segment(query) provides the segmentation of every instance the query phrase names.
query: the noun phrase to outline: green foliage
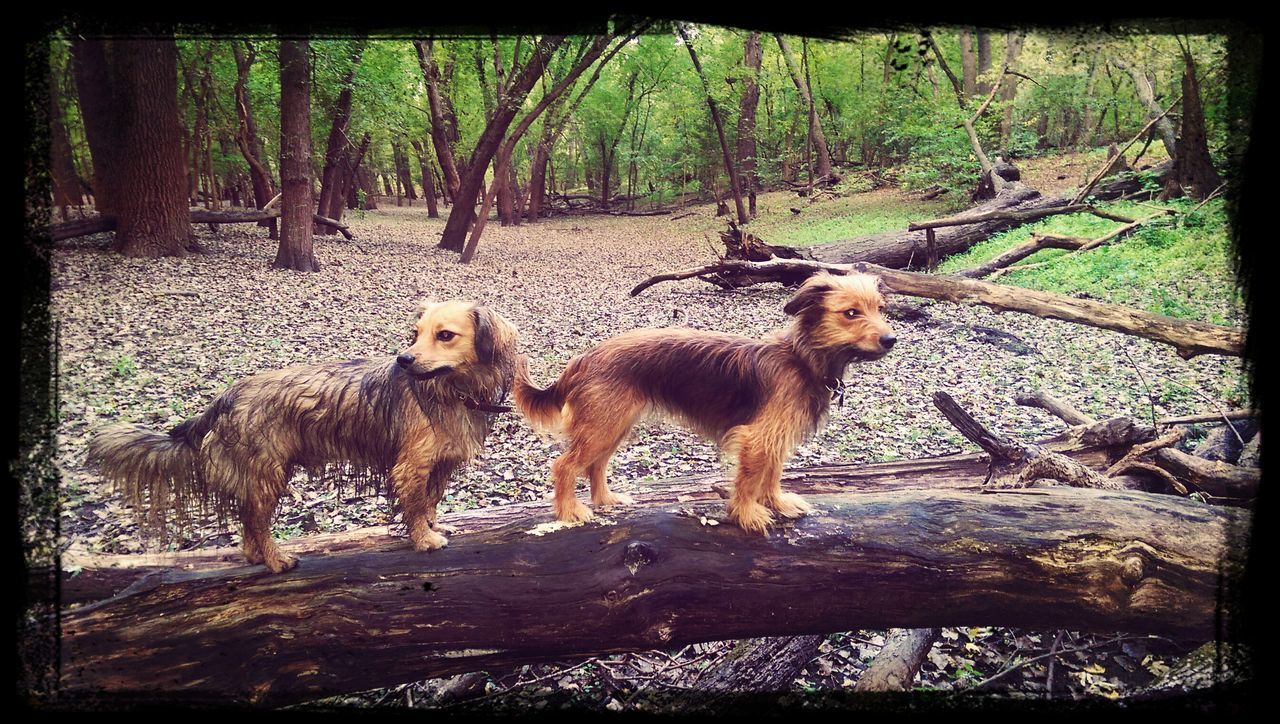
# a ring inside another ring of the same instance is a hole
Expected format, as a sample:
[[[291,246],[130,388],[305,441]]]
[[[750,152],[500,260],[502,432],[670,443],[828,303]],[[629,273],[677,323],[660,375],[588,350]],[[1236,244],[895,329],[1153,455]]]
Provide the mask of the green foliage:
[[[131,378],[135,376],[137,372],[137,366],[135,361],[128,355],[122,355],[116,359],[113,365],[113,372],[117,377],[124,378]]]

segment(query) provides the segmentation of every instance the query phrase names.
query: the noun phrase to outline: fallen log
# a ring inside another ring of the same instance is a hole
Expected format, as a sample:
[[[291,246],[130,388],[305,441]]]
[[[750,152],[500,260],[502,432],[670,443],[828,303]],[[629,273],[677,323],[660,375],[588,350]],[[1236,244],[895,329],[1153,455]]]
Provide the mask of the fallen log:
[[[754,699],[761,691],[785,691],[791,688],[795,679],[801,671],[817,654],[825,635],[809,635],[792,637],[766,637],[738,641],[725,660],[702,674],[696,682],[698,708],[715,710],[734,705],[738,699]]]
[[[1016,405],[1038,407],[1052,414],[1070,425],[1088,425],[1096,423],[1094,419],[1086,415],[1067,403],[1040,390],[1031,393],[1021,394],[1015,397]]]
[[[855,692],[909,691],[930,649],[941,633],[941,628],[919,628],[915,629],[893,629],[886,634],[886,642],[856,683]]]
[[[268,208],[261,210],[233,211],[213,211],[198,209],[190,211],[190,223],[196,224],[254,223],[281,217],[279,208]],[[117,221],[111,216],[100,216],[76,221],[49,225],[50,241],[60,241],[81,236],[115,230]],[[315,222],[337,229],[349,240],[354,238],[348,226],[330,218],[314,213],[313,218]]]
[[[1260,469],[1236,466],[1223,462],[1203,459],[1174,449],[1161,449],[1154,453],[1153,458],[1158,465],[1178,478],[1189,482],[1199,489],[1215,497],[1247,500],[1256,497],[1261,475]]]
[[[1050,489],[999,495],[939,490],[812,496],[813,513],[763,538],[724,522],[721,502],[616,509],[587,525],[556,526],[547,511],[483,532],[455,535],[449,547],[426,555],[401,547],[379,552],[351,551],[307,559],[295,570],[277,576],[255,567],[174,573],[168,581],[62,614],[62,697],[75,705],[170,701],[281,705],[322,696],[502,666],[745,637],[798,635],[867,628],[979,625],[1143,632],[1211,639],[1222,623],[1218,592],[1237,583],[1246,551],[1228,538],[1247,524],[1244,512],[1169,496],[1111,491]]]
[[[65,606],[98,602],[129,590],[158,585],[176,572],[224,570],[244,565],[239,547],[174,552],[121,555],[91,553],[74,547],[62,555],[61,604]],[[872,464],[839,464],[783,470],[782,483],[785,488],[802,495],[919,489],[978,490],[987,471],[987,457],[981,454],[965,454]],[[1154,432],[1126,418],[1118,418],[1072,429],[1037,442],[1047,449],[1057,451],[1094,468],[1104,468],[1125,454],[1133,445],[1151,440]],[[386,525],[352,531],[304,536],[280,542],[282,550],[294,556],[307,556],[347,551],[392,550],[404,544],[403,536],[394,535]],[[729,495],[721,473],[707,473],[668,480],[636,489],[635,499],[645,505],[666,505],[694,501],[716,500]],[[446,521],[464,533],[481,531],[544,513],[545,503],[537,502],[485,508],[449,514]],[[49,570],[35,570],[32,575],[49,575]]]
[[[870,264],[830,264],[797,259],[775,259],[761,262],[727,261],[653,276],[634,287],[630,293],[633,297],[658,282],[703,277],[727,289],[768,281],[795,284],[822,270],[843,275],[855,270],[879,275],[891,292],[963,304],[986,306],[1001,311],[1012,311],[1115,331],[1171,345],[1184,360],[1201,354],[1242,355],[1244,330],[1154,314],[1121,306],[1028,289],[942,275],[934,275],[902,271]]]

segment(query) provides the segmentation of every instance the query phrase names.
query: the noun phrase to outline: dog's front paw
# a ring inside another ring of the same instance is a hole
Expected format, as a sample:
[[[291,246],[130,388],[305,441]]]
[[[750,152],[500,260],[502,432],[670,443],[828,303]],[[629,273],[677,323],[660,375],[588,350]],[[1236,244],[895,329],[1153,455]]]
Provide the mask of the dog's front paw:
[[[575,499],[571,506],[557,506],[556,513],[557,520],[567,523],[583,523],[593,520],[593,514],[591,510],[579,501]]]
[[[413,544],[416,551],[431,551],[443,548],[448,545],[448,539],[444,536],[434,531],[428,531],[427,533],[413,538]]]
[[[743,529],[748,532],[757,533],[767,537],[769,528],[773,523],[773,516],[767,508],[757,503],[749,503],[741,506],[730,506],[729,517],[736,522]]]
[[[595,505],[604,507],[618,505],[634,505],[634,499],[630,496],[626,494],[610,492],[608,495],[601,495],[598,499],[592,500]]]
[[[273,554],[266,555],[263,561],[268,568],[274,573],[281,573],[292,569],[296,567],[298,563],[298,559],[296,556],[277,551]]]
[[[793,493],[784,492],[779,494],[769,507],[770,507],[780,515],[787,518],[797,518],[809,513],[814,509],[798,495]]]
[[[456,534],[460,530],[456,527],[438,521],[432,525],[433,530],[448,534]]]

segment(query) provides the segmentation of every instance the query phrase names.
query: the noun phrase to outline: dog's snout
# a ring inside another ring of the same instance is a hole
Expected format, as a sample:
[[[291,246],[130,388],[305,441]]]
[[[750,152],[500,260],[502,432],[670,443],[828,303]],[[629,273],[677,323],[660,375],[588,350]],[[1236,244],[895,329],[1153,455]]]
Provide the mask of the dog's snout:
[[[885,334],[881,336],[879,341],[881,346],[885,349],[890,349],[896,344],[896,336],[892,334]]]
[[[415,355],[409,352],[405,352],[398,355],[396,359],[398,364],[403,367],[407,367],[411,365],[415,362]]]

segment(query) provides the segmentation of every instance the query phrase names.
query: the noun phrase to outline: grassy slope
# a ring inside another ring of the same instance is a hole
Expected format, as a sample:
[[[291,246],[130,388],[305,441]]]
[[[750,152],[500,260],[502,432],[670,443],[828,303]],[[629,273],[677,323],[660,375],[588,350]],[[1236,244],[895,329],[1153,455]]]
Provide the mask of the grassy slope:
[[[1120,240],[1076,256],[1062,250],[1045,250],[1019,263],[1041,265],[999,277],[998,283],[1101,300],[1178,318],[1235,326],[1246,324],[1232,259],[1224,202],[1215,199],[1191,214],[1195,201],[1178,200],[1162,204],[1125,202],[1100,205],[1110,211],[1133,218],[1150,215],[1159,207],[1174,207],[1184,214],[1157,220]],[[955,211],[955,201],[923,202],[894,189],[848,195],[811,204],[793,194],[766,194],[769,212],[751,224],[751,231],[768,242],[802,246],[904,228],[909,221],[936,217]],[[1058,215],[1002,233],[964,253],[944,260],[938,272],[950,273],[977,265],[1029,239],[1033,232],[1096,238],[1121,225],[1089,214]],[[1229,404],[1242,404],[1246,399],[1243,376],[1233,367],[1223,372],[1217,396]],[[1039,159],[1043,178],[1053,178],[1052,159]],[[800,216],[789,213],[789,207],[802,208]],[[1092,166],[1084,162],[1077,171],[1089,170]],[[1177,394],[1193,394],[1184,388]]]

